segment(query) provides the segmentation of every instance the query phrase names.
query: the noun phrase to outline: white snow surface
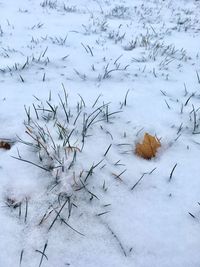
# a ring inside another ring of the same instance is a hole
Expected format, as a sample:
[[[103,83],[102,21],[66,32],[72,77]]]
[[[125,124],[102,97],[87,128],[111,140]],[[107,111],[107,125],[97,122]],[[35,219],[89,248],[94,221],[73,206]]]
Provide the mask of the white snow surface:
[[[0,0],[0,140],[8,141],[12,145],[10,150],[0,149],[0,267],[68,266],[73,267],[195,267],[200,266],[200,166],[199,161],[200,155],[200,4],[198,0],[62,0],[23,0],[19,1],[7,0]],[[134,154],[136,144],[142,140],[145,132],[158,137],[162,145],[155,158],[148,161]],[[38,135],[44,132],[45,142],[40,135],[38,143],[32,137]],[[63,146],[64,139],[59,134],[59,129],[68,139]],[[83,145],[83,128],[90,124],[84,138]],[[66,104],[65,91],[68,98]]]

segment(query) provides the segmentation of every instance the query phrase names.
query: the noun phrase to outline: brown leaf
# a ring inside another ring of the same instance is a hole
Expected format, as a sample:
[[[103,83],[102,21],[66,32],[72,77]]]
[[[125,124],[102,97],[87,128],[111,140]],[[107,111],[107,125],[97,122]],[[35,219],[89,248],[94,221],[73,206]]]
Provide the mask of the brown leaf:
[[[12,147],[11,146],[8,142],[2,141],[0,141],[0,148],[7,150],[8,150]]]
[[[143,141],[140,145],[140,143],[136,144],[135,153],[137,155],[145,159],[151,159],[151,158],[156,156],[157,151],[160,146],[161,148],[161,144],[160,141],[157,139],[158,138],[150,135],[151,134],[145,133]]]

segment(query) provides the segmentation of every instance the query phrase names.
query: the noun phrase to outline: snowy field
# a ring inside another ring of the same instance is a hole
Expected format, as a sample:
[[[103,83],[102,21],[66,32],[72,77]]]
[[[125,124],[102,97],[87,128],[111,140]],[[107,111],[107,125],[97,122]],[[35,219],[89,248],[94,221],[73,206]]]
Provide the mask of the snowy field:
[[[200,261],[200,107],[200,0],[64,0],[60,1],[48,0],[0,0],[0,141],[10,143],[11,149],[0,148],[0,267],[55,267],[135,267],[200,267]],[[161,145],[154,158],[148,161],[135,154],[136,144],[142,141],[145,132],[159,139]]]

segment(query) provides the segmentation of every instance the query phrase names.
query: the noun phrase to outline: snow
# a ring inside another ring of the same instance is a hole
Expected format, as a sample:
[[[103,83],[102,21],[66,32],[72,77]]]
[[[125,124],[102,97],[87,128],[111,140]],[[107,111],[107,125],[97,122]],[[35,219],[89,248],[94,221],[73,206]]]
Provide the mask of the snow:
[[[0,267],[22,266],[64,266],[87,267],[92,266],[183,267],[197,267],[200,263],[199,247],[200,243],[200,181],[199,177],[200,169],[199,161],[200,143],[199,135],[200,43],[200,32],[199,23],[200,1],[142,0],[133,1],[127,0],[66,0],[62,1],[46,0],[26,0],[20,1],[0,0],[0,123],[1,127],[0,140],[8,140],[12,145],[10,150],[0,149],[0,222]],[[155,158],[148,160],[143,159],[134,154],[135,145],[142,140],[145,132],[158,136],[162,145]],[[69,123],[65,112],[62,102],[69,117]],[[44,132],[45,142],[40,136]],[[68,141],[64,139],[72,133]],[[39,144],[33,137],[39,138]],[[66,105],[65,92],[68,96]],[[24,142],[33,144],[27,146]],[[86,133],[84,126],[88,126]]]

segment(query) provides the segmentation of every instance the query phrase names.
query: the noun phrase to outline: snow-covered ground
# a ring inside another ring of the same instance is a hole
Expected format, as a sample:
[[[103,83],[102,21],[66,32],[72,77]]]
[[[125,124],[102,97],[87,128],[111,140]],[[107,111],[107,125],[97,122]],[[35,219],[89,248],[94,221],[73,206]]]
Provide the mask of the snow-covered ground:
[[[115,267],[196,267],[200,265],[200,166],[199,162],[200,144],[200,1],[190,0],[62,0],[26,0],[20,1],[0,0],[0,140],[7,141],[12,145],[10,150],[0,149],[0,267],[28,266]],[[155,158],[148,160],[143,159],[134,154],[136,144],[142,140],[145,132],[158,137],[162,145]]]

